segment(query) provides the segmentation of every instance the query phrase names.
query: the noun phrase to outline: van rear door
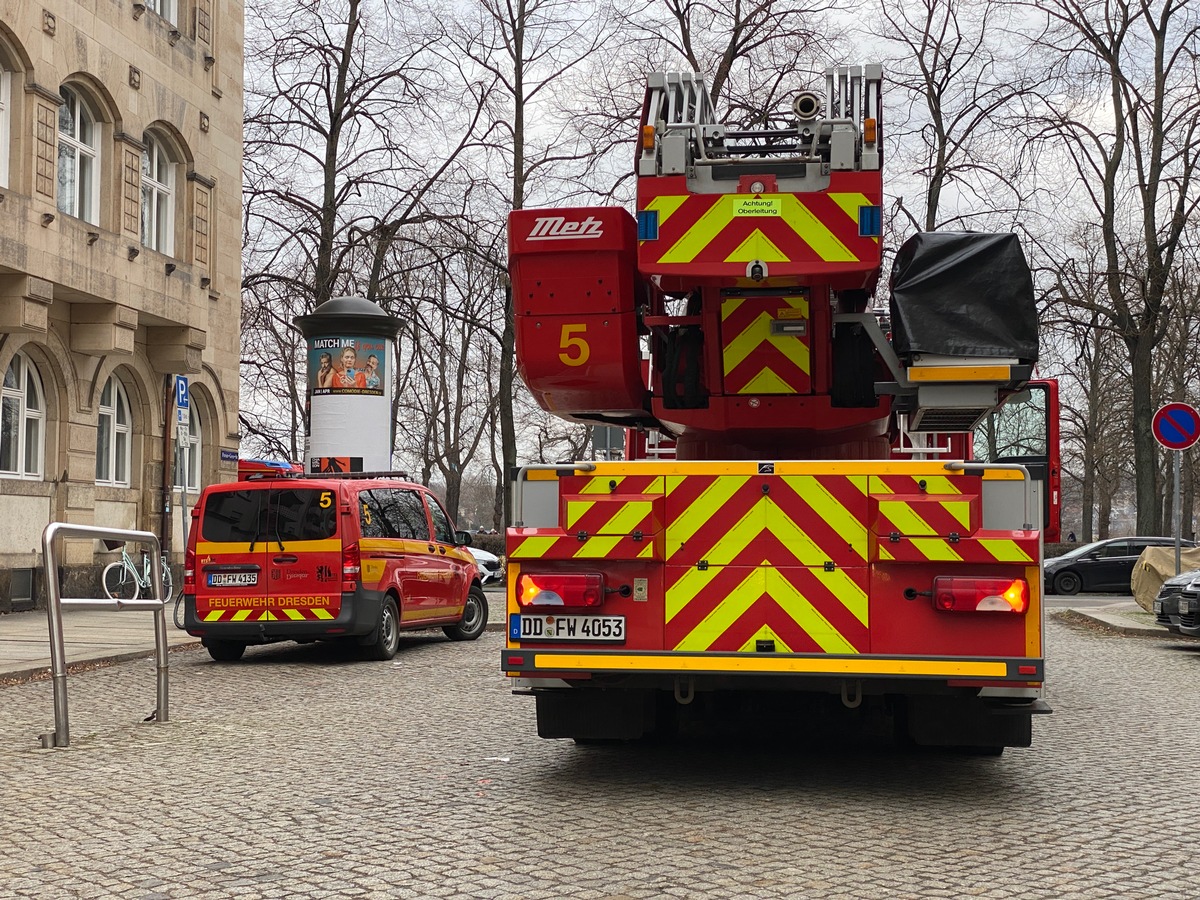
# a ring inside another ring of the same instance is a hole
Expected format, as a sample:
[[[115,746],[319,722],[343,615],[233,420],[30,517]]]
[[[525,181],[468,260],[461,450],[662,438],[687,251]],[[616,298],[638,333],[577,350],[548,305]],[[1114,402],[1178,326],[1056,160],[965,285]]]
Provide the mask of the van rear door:
[[[341,608],[342,546],[338,533],[338,491],[333,487],[289,486],[273,488],[270,492],[264,547],[267,564],[267,619],[282,621],[321,621],[337,618]]]
[[[198,519],[201,531],[196,541],[196,614],[199,621],[207,623],[257,621],[266,614],[267,549],[262,537],[266,514],[268,490],[243,488],[234,490],[211,489],[207,492],[202,511]]]

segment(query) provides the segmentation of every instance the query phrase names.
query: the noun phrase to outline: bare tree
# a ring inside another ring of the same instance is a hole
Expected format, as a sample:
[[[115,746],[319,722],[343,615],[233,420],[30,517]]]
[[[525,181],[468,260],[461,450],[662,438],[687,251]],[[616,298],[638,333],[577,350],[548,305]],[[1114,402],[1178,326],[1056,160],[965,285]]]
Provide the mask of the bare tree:
[[[1164,336],[1170,313],[1166,289],[1200,198],[1195,176],[1200,143],[1200,92],[1196,91],[1200,9],[1185,0],[1119,0],[1042,0],[1037,6],[1050,25],[1039,45],[1059,54],[1059,81],[1045,86],[1036,137],[1060,150],[1076,179],[1066,198],[1082,201],[1095,218],[1104,254],[1104,298],[1063,297],[1111,327],[1123,342],[1131,380],[1131,400],[1138,532],[1157,535],[1164,530],[1156,481],[1157,453],[1150,425],[1156,402],[1153,380],[1155,352]]]

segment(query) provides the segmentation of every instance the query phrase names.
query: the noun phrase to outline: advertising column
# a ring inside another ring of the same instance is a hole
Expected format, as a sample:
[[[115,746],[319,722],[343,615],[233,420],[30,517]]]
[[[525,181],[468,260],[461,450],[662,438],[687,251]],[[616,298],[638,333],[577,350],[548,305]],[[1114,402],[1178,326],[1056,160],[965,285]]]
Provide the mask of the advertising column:
[[[393,385],[392,342],[402,322],[384,312],[378,305],[359,297],[337,297],[323,303],[314,313],[294,319],[307,341],[307,398],[305,471],[310,473],[379,472],[391,470],[391,408]]]

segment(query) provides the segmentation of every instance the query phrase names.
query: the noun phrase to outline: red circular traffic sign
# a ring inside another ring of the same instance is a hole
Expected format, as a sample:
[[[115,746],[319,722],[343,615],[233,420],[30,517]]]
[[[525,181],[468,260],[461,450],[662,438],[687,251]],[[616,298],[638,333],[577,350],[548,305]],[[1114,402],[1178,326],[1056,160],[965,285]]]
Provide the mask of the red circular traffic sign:
[[[1155,437],[1164,447],[1174,450],[1186,450],[1200,439],[1200,412],[1190,405],[1182,402],[1172,402],[1161,407],[1155,414],[1152,421],[1152,429]]]

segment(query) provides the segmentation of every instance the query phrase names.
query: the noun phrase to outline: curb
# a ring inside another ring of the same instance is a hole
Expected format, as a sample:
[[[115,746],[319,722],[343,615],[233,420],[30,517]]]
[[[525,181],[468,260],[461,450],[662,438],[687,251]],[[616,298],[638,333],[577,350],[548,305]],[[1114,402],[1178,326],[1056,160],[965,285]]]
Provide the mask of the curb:
[[[1058,617],[1068,620],[1082,621],[1097,624],[1112,632],[1128,636],[1151,637],[1174,640],[1195,641],[1200,639],[1192,636],[1173,633],[1161,625],[1146,626],[1117,613],[1107,613],[1095,610],[1085,610],[1068,608],[1057,611]]]

